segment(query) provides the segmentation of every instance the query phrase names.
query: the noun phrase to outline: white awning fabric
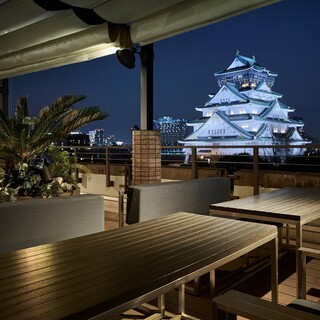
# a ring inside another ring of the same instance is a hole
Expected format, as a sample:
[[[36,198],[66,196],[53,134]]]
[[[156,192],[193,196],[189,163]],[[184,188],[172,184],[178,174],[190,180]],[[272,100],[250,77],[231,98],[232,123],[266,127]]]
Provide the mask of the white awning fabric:
[[[256,8],[278,1],[278,0],[148,0],[55,0],[46,1],[36,0],[0,0],[0,79],[7,78],[14,76],[96,58],[114,53],[118,49],[132,46],[132,42],[143,45],[161,40],[202,26],[207,25]],[[89,13],[99,17],[96,24],[83,17]],[[59,8],[45,7],[56,3],[59,5],[63,4],[63,9]]]
[[[140,19],[131,23],[131,38],[133,42],[141,43],[142,45],[154,42],[180,34],[201,27],[218,22],[239,14],[258,8],[275,1],[245,0],[203,0],[199,1],[191,0],[186,0],[161,11]]]

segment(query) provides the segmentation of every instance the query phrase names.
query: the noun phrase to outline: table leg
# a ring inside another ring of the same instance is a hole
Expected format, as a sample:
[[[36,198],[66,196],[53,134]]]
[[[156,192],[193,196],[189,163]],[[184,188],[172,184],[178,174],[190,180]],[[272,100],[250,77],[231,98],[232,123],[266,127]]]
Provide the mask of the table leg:
[[[297,284],[297,298],[304,299],[306,298],[306,256],[299,250],[298,249],[303,246],[302,245],[302,226],[300,223],[296,225],[296,262]]]
[[[211,270],[209,275],[210,277],[210,298],[213,298],[215,295],[215,270]]]
[[[118,194],[118,209],[119,207],[118,214],[118,224],[119,228],[124,226],[124,191],[119,191]]]
[[[158,297],[158,309],[160,313],[162,318],[165,316],[165,296],[166,295],[162,294]]]
[[[272,302],[278,303],[278,237],[277,237],[271,241],[271,282],[272,298]]]
[[[184,315],[185,313],[185,284],[182,284],[179,288],[179,309],[178,311],[180,315]]]

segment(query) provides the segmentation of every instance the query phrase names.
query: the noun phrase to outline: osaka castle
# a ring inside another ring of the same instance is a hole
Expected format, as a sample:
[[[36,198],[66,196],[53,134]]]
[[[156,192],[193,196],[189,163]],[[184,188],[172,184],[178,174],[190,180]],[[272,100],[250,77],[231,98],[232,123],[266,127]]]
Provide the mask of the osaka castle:
[[[209,95],[209,100],[203,105],[195,108],[202,114],[200,118],[186,124],[193,127],[193,132],[181,142],[186,146],[201,146],[197,150],[197,154],[235,154],[244,153],[253,154],[253,149],[249,146],[260,145],[258,146],[279,144],[292,145],[301,145],[311,142],[303,140],[297,129],[304,126],[304,122],[290,119],[290,114],[295,110],[281,102],[282,94],[273,91],[273,87],[277,74],[258,64],[255,58],[249,58],[241,55],[237,51],[236,57],[226,69],[215,74],[219,88],[217,93]],[[260,148],[260,155],[270,155],[272,152],[271,148],[267,149]],[[240,146],[244,148],[219,148],[219,146]],[[290,154],[297,154],[301,149],[290,149]],[[208,146],[214,146],[217,148],[204,148]],[[190,149],[185,148],[187,155]]]

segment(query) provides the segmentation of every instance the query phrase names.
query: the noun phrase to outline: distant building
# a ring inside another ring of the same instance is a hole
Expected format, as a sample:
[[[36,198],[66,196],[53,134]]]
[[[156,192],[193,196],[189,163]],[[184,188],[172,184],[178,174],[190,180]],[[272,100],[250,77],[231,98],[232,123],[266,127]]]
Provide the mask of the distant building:
[[[159,130],[161,134],[161,145],[165,146],[169,146],[180,145],[179,141],[184,139],[186,137],[187,133],[187,125],[186,125],[188,120],[184,119],[174,119],[171,117],[165,117],[167,116],[157,119],[159,120],[154,120],[154,128],[155,130]]]
[[[89,131],[90,143],[90,145],[95,146],[101,146],[105,145],[104,129],[95,129],[91,131]]]
[[[111,146],[116,145],[116,138],[114,134],[111,134],[105,138],[105,143],[107,146]]]
[[[89,136],[88,134],[84,134],[80,132],[71,132],[64,143],[64,145],[71,146],[90,146],[90,141]]]
[[[98,146],[103,146],[105,141],[103,140],[105,140],[104,135],[104,129],[95,129],[95,145]]]
[[[91,147],[93,144],[94,146],[95,140],[95,130],[90,130],[88,133]]]
[[[185,146],[203,146],[197,153],[202,154],[219,154],[252,153],[252,148],[237,149],[231,148],[220,148],[209,149],[204,147],[217,146],[241,146],[285,144],[292,145],[299,145],[311,142],[304,140],[299,131],[304,125],[303,120],[288,117],[295,110],[279,101],[283,95],[272,90],[277,74],[259,65],[254,58],[248,58],[237,53],[235,58],[228,68],[215,74],[219,88],[218,92],[209,96],[209,100],[203,105],[195,108],[203,115],[201,117],[188,123],[194,130],[186,139],[182,140]],[[268,155],[271,149],[261,149],[261,154]],[[292,148],[291,153],[298,152],[299,148]]]

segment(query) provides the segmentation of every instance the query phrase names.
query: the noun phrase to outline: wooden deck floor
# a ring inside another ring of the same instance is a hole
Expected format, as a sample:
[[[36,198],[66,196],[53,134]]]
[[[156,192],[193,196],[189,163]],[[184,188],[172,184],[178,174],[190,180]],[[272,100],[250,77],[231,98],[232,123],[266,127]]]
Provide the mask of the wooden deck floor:
[[[271,300],[270,283],[270,270],[268,265],[259,269],[255,268],[249,268],[245,269],[240,272],[225,278],[225,274],[229,272],[236,265],[231,265],[222,270],[217,273],[217,283],[220,277],[227,280],[221,281],[219,289],[222,291],[231,288],[260,297],[267,300]],[[283,255],[279,260],[279,304],[287,305],[295,299],[296,291],[295,254],[292,252]],[[211,319],[211,302],[208,294],[208,290],[204,289],[201,295],[197,296],[190,294],[186,294],[186,310],[188,314],[203,320],[207,320]],[[320,260],[312,259],[308,259],[307,264],[307,299],[311,301],[315,301],[320,303]],[[170,313],[168,317],[173,313],[177,312],[177,305],[178,297],[177,291],[174,290],[166,295],[166,308]],[[108,230],[118,227],[117,213],[106,211],[105,229]],[[126,315],[124,315],[118,319],[142,319],[147,315],[143,312],[130,310]],[[238,282],[239,279],[245,279],[244,281]],[[206,280],[204,277],[203,281],[205,284]],[[239,316],[238,319],[245,319]],[[261,264],[265,264],[262,260]]]

